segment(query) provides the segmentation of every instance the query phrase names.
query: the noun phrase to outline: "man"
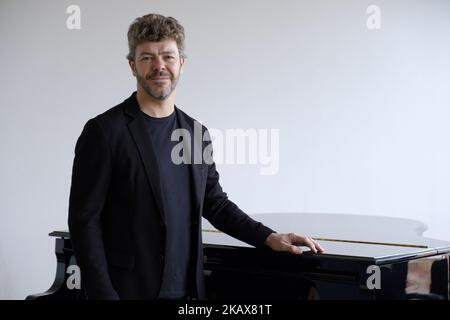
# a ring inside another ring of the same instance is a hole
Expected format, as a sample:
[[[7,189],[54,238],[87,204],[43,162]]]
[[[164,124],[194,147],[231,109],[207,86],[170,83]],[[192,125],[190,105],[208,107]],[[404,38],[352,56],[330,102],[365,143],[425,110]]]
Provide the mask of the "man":
[[[274,250],[301,253],[300,245],[308,246],[313,252],[322,251],[321,246],[309,238],[291,234],[279,234],[249,217],[227,198],[219,183],[219,176],[213,162],[204,160],[199,163],[187,161],[180,163],[174,161],[172,152],[177,142],[171,140],[172,132],[181,128],[192,134],[197,122],[175,106],[176,85],[182,72],[185,61],[184,48],[184,28],[173,18],[150,13],[135,20],[130,27],[128,33],[129,50],[128,59],[131,70],[137,81],[137,91],[123,102],[87,122],[76,144],[70,197],[68,222],[75,254],[82,273],[83,281],[89,299],[164,299],[205,298],[203,272],[201,217],[205,217],[218,229],[256,247],[269,247]],[[201,141],[201,151],[211,142]],[[191,160],[193,154],[182,154]],[[189,145],[196,141],[183,141]],[[202,127],[203,133],[207,134],[206,128]]]

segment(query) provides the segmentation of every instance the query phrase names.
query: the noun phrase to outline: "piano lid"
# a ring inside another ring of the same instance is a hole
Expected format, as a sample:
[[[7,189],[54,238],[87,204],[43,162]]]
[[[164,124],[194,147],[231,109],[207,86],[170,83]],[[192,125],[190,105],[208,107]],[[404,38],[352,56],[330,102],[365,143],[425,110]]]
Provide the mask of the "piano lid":
[[[426,238],[422,236],[427,227],[419,221],[398,218],[341,214],[278,213],[276,214],[263,214],[251,215],[254,219],[263,223],[280,233],[294,232],[301,235],[306,235],[316,239],[322,245],[326,251],[321,257],[335,257],[368,260],[377,263],[391,262],[395,260],[408,259],[433,255],[450,252],[450,242],[441,240]],[[203,240],[204,244],[238,247],[250,247],[250,246],[223,233],[219,232],[207,221],[203,219]],[[302,248],[307,252],[308,248]]]

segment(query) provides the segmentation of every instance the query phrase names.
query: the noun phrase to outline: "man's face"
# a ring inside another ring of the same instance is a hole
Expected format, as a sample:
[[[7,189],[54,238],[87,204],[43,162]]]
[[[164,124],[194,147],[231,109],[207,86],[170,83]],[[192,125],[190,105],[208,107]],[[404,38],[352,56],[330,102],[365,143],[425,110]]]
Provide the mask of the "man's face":
[[[130,62],[130,66],[136,78],[141,89],[147,94],[155,99],[164,100],[169,97],[175,88],[183,68],[184,59],[180,58],[177,43],[173,40],[168,39],[157,42],[146,42],[141,44],[136,47],[135,60]]]

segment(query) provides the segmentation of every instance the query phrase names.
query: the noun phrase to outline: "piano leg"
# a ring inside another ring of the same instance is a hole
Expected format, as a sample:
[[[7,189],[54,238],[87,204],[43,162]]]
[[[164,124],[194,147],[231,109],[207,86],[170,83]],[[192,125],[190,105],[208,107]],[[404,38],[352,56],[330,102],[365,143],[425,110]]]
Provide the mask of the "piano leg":
[[[26,300],[83,300],[85,296],[81,286],[73,283],[74,280],[77,281],[81,279],[80,275],[74,274],[78,268],[70,268],[70,266],[77,266],[70,239],[64,238],[57,238],[55,245],[55,252],[57,260],[57,264],[55,280],[49,289],[43,293],[34,294],[27,296]]]

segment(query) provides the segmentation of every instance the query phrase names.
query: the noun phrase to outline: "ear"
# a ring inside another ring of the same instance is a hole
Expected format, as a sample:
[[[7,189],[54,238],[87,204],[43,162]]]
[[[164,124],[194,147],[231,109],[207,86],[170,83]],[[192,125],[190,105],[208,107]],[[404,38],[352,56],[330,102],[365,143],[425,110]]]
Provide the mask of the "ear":
[[[181,59],[180,57],[180,74],[183,74],[184,67],[185,61],[186,63],[186,58],[182,57]]]
[[[137,73],[136,69],[136,65],[134,60],[129,60],[129,65],[131,70],[133,74],[133,76],[137,77],[136,76],[136,72]]]

